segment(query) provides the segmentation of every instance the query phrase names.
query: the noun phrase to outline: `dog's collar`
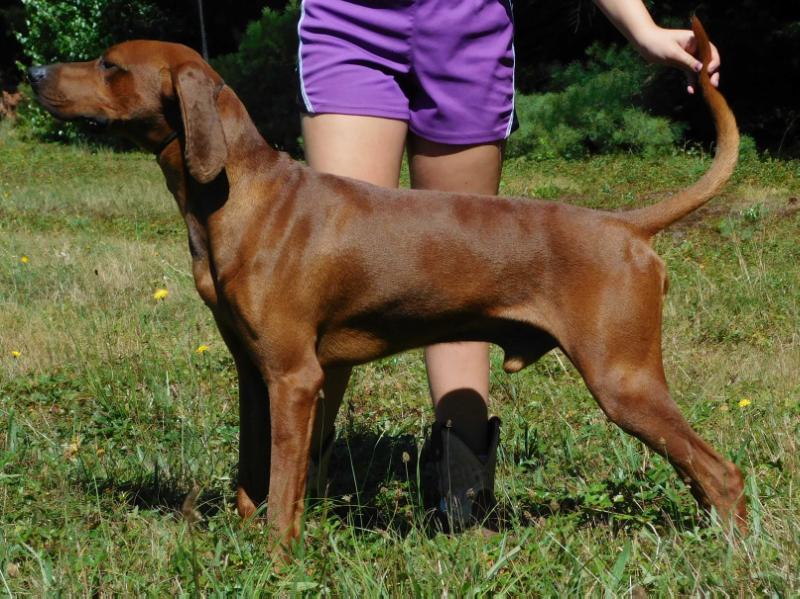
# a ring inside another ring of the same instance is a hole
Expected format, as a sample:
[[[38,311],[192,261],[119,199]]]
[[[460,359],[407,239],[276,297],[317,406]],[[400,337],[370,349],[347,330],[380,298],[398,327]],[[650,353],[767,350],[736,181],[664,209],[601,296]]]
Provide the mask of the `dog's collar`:
[[[166,149],[174,140],[178,138],[179,133],[177,131],[173,131],[160,142],[154,153],[157,158],[160,158],[161,155]]]

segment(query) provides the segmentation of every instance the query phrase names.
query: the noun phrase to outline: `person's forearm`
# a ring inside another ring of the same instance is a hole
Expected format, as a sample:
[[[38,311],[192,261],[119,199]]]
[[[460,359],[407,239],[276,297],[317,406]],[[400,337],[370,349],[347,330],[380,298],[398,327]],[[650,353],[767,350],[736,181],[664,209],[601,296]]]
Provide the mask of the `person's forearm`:
[[[680,68],[692,74],[701,71],[702,65],[697,56],[696,45],[693,32],[687,29],[667,29],[657,26],[650,15],[642,0],[594,0],[595,3],[615,26],[631,43],[643,57],[651,62]],[[718,69],[720,62],[718,50],[712,45],[712,55],[708,65],[712,85],[718,85],[719,77]],[[687,88],[690,94],[694,92],[694,84],[690,82]]]
[[[648,32],[657,27],[642,0],[594,0],[595,4],[599,7],[616,28],[632,43],[638,46],[642,46],[642,40]]]

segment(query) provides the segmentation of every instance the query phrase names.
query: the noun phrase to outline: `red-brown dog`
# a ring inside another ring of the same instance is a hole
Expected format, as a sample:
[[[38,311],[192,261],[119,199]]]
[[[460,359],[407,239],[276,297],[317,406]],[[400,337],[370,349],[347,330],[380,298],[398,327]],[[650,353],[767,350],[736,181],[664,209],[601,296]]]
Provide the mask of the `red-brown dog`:
[[[315,410],[325,373],[426,344],[460,340],[485,340],[503,347],[507,372],[517,372],[557,346],[574,364],[609,419],[670,460],[699,502],[745,528],[746,512],[741,471],[704,442],[682,417],[668,391],[661,360],[661,310],[667,283],[664,264],[651,248],[651,236],[710,200],[729,178],[738,156],[738,133],[732,113],[704,70],[699,79],[718,131],[717,155],[709,171],[696,184],[653,206],[622,213],[596,211],[550,202],[388,189],[315,172],[271,149],[258,133],[241,102],[195,51],[180,45],[150,41],[133,41],[114,46],[96,61],[30,68],[28,76],[43,106],[60,119],[81,119],[126,137],[155,154],[188,228],[195,282],[234,357],[239,374],[241,433],[237,505],[241,516],[250,516],[268,496],[267,519],[282,540],[299,534]],[[693,23],[705,64],[709,59],[709,43],[700,25]]]

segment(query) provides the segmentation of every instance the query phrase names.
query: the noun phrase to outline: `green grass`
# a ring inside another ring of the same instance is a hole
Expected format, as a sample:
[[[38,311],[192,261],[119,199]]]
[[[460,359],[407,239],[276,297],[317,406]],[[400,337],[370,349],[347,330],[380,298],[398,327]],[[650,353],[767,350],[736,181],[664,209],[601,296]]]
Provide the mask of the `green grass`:
[[[290,566],[273,563],[263,529],[242,525],[232,509],[238,421],[234,370],[209,314],[194,291],[183,226],[152,157],[25,143],[0,130],[0,593],[31,595],[199,594],[218,595],[272,591],[283,595],[394,596],[505,594],[512,596],[720,594],[790,596],[800,594],[800,402],[800,227],[800,163],[747,157],[721,199],[659,237],[656,246],[668,265],[671,284],[665,311],[664,350],[669,383],[681,408],[700,433],[746,472],[752,518],[752,534],[737,544],[698,516],[694,502],[666,462],[608,423],[565,358],[554,352],[519,375],[506,376],[493,354],[491,410],[504,420],[497,489],[508,528],[488,541],[475,532],[445,537],[426,528],[417,486],[416,455],[432,419],[419,351],[358,368],[341,413],[332,469],[333,499],[310,506],[303,543]],[[656,159],[616,156],[579,161],[508,162],[503,193],[566,199],[589,206],[624,207],[686,185],[708,166],[708,156],[682,153]],[[181,516],[184,498],[197,487],[199,521]],[[160,303],[151,296],[158,287],[170,290]]]

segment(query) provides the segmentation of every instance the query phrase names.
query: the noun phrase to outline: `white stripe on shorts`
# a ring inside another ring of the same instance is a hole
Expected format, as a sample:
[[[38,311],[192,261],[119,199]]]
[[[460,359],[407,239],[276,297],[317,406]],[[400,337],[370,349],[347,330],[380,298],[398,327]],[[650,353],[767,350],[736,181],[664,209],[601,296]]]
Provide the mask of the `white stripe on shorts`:
[[[301,95],[305,105],[306,111],[310,113],[314,112],[313,106],[307,94],[303,76],[302,43],[301,31],[302,25],[305,15],[305,0],[302,0],[300,10],[300,16],[297,27],[299,44],[298,42],[298,74],[300,81],[300,85]]]

